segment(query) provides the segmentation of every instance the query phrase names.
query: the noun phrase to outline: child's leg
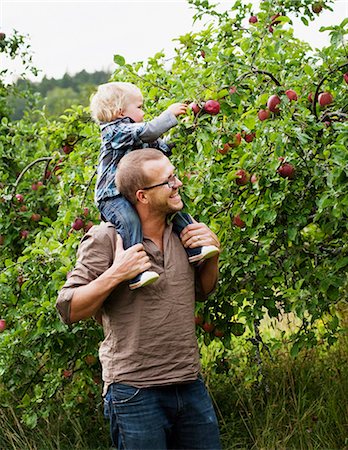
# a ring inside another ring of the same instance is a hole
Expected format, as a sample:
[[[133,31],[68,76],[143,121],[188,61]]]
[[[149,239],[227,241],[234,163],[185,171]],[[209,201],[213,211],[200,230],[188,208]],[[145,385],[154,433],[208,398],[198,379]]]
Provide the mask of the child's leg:
[[[124,250],[138,243],[142,243],[143,239],[142,229],[140,220],[136,211],[128,200],[121,195],[101,202],[99,207],[103,220],[111,222],[115,227],[117,231],[122,237]],[[158,279],[159,275],[152,271],[146,271],[138,275],[133,279],[129,281],[129,285],[130,289],[135,289],[149,284]]]
[[[218,248],[212,245],[207,246],[203,246],[192,248],[185,248],[190,263],[195,263],[208,258],[214,256],[219,252]],[[179,212],[174,215],[172,220],[173,224],[173,230],[179,237],[181,232],[185,227],[193,222],[191,216],[188,214],[183,212]]]

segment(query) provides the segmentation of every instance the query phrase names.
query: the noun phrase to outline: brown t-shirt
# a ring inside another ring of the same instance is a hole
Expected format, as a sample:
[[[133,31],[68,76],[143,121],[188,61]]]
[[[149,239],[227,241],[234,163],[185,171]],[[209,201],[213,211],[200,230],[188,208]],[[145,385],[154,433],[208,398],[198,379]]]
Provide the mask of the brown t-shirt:
[[[119,284],[105,301],[101,311],[105,339],[100,346],[99,357],[102,365],[105,394],[109,383],[120,382],[139,387],[146,387],[179,383],[195,380],[200,370],[199,353],[195,334],[194,313],[195,300],[203,300],[196,271],[189,263],[185,250],[176,234],[172,230],[172,226],[168,225],[165,230],[163,242],[164,246],[163,254],[153,242],[145,237],[143,243],[152,265],[151,269],[157,272],[160,276],[156,283],[131,291],[126,282]],[[59,293],[56,306],[63,321],[69,324],[70,304],[74,291],[78,286],[85,285],[98,277],[112,265],[116,247],[116,230],[111,223],[103,223],[91,228],[83,238],[79,247],[75,269]]]

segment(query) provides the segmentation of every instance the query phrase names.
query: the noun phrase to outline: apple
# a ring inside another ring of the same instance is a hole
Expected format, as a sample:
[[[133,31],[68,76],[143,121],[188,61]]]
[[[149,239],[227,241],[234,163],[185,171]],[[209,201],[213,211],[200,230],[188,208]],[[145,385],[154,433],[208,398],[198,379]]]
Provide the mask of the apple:
[[[224,332],[221,330],[216,328],[214,331],[214,335],[217,337],[222,338],[224,336]]]
[[[312,11],[317,14],[319,14],[322,10],[322,6],[321,2],[316,2],[312,4]]]
[[[252,184],[254,184],[258,182],[258,178],[256,174],[252,174],[250,180]]]
[[[244,170],[242,169],[240,169],[236,171],[236,184],[240,186],[246,185],[248,183],[249,179],[250,178],[248,173]]]
[[[202,325],[204,321],[204,319],[202,315],[200,314],[196,314],[194,320],[196,325]]]
[[[276,95],[271,95],[268,100],[267,102],[267,106],[270,111],[274,113],[278,112],[279,110],[279,105],[281,101],[279,97]]]
[[[25,205],[21,205],[19,209],[21,212],[26,212],[27,210],[27,206]]]
[[[244,134],[244,140],[248,143],[249,143],[253,141],[256,135],[254,132],[250,132],[252,133],[248,133]]]
[[[262,109],[258,111],[258,117],[260,121],[263,121],[269,118],[270,116],[270,111],[267,109]]]
[[[84,227],[84,230],[85,232],[90,231],[88,230],[94,226],[94,224],[92,221],[88,221]]]
[[[41,215],[37,213],[33,213],[31,216],[31,220],[35,222],[37,222],[41,219]]]
[[[258,20],[257,16],[253,15],[249,18],[249,23],[253,24],[258,22]]]
[[[348,72],[346,72],[343,76],[344,81],[348,84]]]
[[[89,214],[89,208],[88,207],[84,207],[83,210],[83,214],[86,218]]]
[[[237,92],[237,88],[235,86],[231,86],[229,89],[229,92],[231,95],[236,93]]]
[[[4,40],[6,37],[5,33],[1,32],[0,33],[0,41]]]
[[[205,322],[202,326],[203,329],[208,333],[212,332],[213,331],[215,327],[213,323],[207,322]]]
[[[291,89],[289,89],[285,91],[286,96],[287,96],[290,101],[297,101],[298,99],[297,93],[293,90]]]
[[[29,231],[27,230],[22,230],[21,229],[20,234],[21,239],[26,239],[29,235]]]
[[[277,171],[281,177],[291,179],[293,179],[295,174],[295,170],[294,166],[288,163],[284,163],[279,167]]]
[[[204,105],[204,111],[211,115],[215,115],[219,113],[220,111],[220,104],[218,101],[212,100],[208,100]]]
[[[218,151],[220,154],[225,155],[230,150],[231,146],[229,143],[225,143],[223,146],[223,148],[219,148]]]
[[[236,214],[233,218],[233,222],[232,220],[233,225],[234,225],[240,228],[244,228],[246,224],[245,223],[242,219],[241,219],[239,214]]]
[[[233,136],[233,141],[234,142],[230,143],[231,148],[235,148],[239,146],[241,142],[242,137],[241,134],[242,133],[236,133],[234,137]]]
[[[72,152],[73,151],[73,147],[67,144],[65,144],[62,149],[65,154],[68,154]]]
[[[50,170],[46,170],[44,176],[45,179],[47,179],[51,177],[52,173]]]
[[[17,283],[20,285],[18,286],[22,286],[25,280],[24,279],[23,275],[19,275],[17,278]]]
[[[333,102],[333,98],[332,94],[328,92],[323,92],[325,93],[321,93],[318,98],[319,105],[322,107],[327,105]]]
[[[63,377],[66,378],[70,378],[72,376],[73,372],[74,371],[66,369],[64,370],[63,371]]]
[[[0,319],[0,333],[4,331],[5,330],[7,325],[6,324],[6,320],[4,319]]]
[[[38,187],[37,183],[33,183],[31,186],[31,189],[35,191],[39,188]]]
[[[21,194],[16,194],[15,197],[19,203],[22,203],[24,200],[24,196]]]
[[[93,355],[88,355],[85,357],[85,361],[87,365],[91,366],[95,364],[96,364],[97,360],[97,358]]]
[[[312,103],[313,103],[313,94],[311,91],[308,95],[308,97],[307,97],[309,102]]]
[[[78,231],[79,230],[83,228],[85,224],[84,225],[84,221],[81,218],[77,217],[73,223],[72,226],[73,229]]]
[[[191,102],[188,106],[188,108],[190,108],[194,114],[195,115],[197,115],[200,111],[201,109],[197,103],[193,102]]]

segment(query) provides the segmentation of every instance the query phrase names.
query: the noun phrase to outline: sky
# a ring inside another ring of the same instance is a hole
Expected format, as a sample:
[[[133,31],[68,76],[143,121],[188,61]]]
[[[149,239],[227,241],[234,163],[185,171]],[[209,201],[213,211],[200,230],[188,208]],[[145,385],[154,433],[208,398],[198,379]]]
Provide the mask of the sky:
[[[117,0],[101,1],[62,0],[58,1],[44,0],[0,0],[0,30],[10,35],[15,28],[20,34],[28,35],[33,54],[34,66],[41,70],[39,79],[45,75],[50,78],[60,78],[67,72],[71,75],[84,69],[89,72],[114,69],[113,54],[122,54],[128,63],[145,60],[163,49],[169,58],[174,53],[175,44],[174,39],[193,30],[198,31],[202,24],[198,22],[193,29],[192,22],[193,10],[186,0],[131,0],[125,1]],[[348,16],[348,0],[336,0],[333,7],[335,12],[324,11],[306,28],[297,18],[294,23],[295,36],[307,41],[315,48],[319,48],[328,43],[328,33],[319,33],[320,26],[336,25]],[[229,9],[234,0],[215,0],[210,3],[219,3],[219,10]],[[249,0],[257,9],[258,0]],[[16,65],[11,65],[11,70],[18,71]]]

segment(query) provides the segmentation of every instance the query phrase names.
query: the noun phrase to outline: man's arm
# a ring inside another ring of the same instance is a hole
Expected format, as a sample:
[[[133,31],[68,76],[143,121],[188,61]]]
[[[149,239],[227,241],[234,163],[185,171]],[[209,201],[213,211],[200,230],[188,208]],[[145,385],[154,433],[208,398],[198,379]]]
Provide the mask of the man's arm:
[[[213,245],[220,249],[220,243],[216,235],[204,224],[195,222],[185,227],[181,233],[180,237],[185,248],[190,247],[192,248],[202,246]],[[199,266],[198,271],[200,279],[202,291],[202,294],[206,296],[210,294],[215,288],[218,280],[219,270],[218,264],[219,258],[218,255],[205,261]]]
[[[91,235],[92,243],[89,241],[82,241],[79,250],[80,257],[76,267],[60,292],[57,301],[57,307],[64,322],[70,324],[97,315],[104,302],[110,294],[119,284],[136,276],[137,274],[150,268],[150,264],[149,259],[143,248],[142,244],[135,245],[126,250],[123,249],[121,236],[117,235],[117,243],[113,262],[110,263],[107,252],[101,246],[108,246],[110,250],[110,243],[105,241],[106,234],[103,241],[99,235],[99,240],[95,239]],[[99,272],[102,267],[106,268],[100,274]],[[100,249],[100,254],[96,257],[98,253],[98,245]],[[91,259],[91,253],[95,255]]]

